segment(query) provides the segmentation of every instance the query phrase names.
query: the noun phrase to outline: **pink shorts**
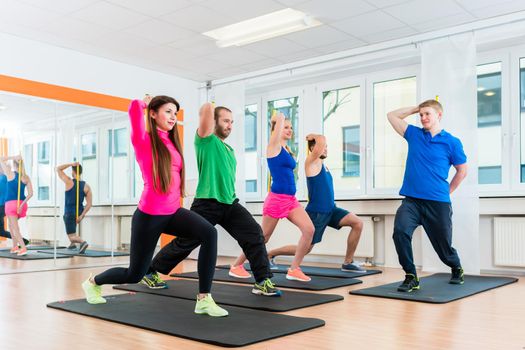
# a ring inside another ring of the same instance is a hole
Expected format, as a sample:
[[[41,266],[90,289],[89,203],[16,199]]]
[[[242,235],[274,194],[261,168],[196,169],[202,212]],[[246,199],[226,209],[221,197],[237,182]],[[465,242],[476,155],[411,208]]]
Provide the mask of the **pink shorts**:
[[[19,215],[17,212],[17,200],[11,200],[6,202],[5,203],[5,212],[6,216],[17,216],[18,218],[22,218],[26,217],[28,206],[26,202],[21,208],[20,213]],[[22,203],[22,201],[19,202]]]
[[[263,216],[268,216],[279,219],[288,217],[289,213],[293,210],[301,206],[300,204],[294,195],[280,194],[276,194],[272,192],[269,192],[264,202],[263,211]]]

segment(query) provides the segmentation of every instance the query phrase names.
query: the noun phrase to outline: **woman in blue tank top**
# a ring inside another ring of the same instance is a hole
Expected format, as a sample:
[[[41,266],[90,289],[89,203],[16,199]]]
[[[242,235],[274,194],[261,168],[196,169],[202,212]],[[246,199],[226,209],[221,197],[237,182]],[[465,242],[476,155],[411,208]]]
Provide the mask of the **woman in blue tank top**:
[[[57,166],[56,170],[59,177],[65,184],[65,197],[64,214],[63,218],[67,235],[70,242],[68,249],[77,249],[76,244],[79,244],[79,253],[81,254],[85,252],[89,244],[77,234],[77,226],[83,219],[92,206],[92,193],[89,185],[84,181],[80,179],[82,172],[82,166],[77,162],[74,163],[68,163]],[[63,171],[69,167],[72,167],[72,177],[67,176]],[[77,215],[77,185],[78,187],[78,218]],[[86,202],[86,206],[84,206],[84,199]]]
[[[21,234],[18,220],[25,217],[27,213],[27,203],[33,194],[32,186],[30,178],[25,172],[23,161],[21,156],[11,156],[9,157],[0,157],[0,165],[7,178],[7,191],[5,199],[5,212],[8,219],[9,227],[12,239],[13,246],[10,252],[19,256],[27,255],[27,249]],[[8,159],[13,161],[13,170],[7,163]],[[26,194],[27,187],[27,196]]]
[[[339,230],[344,227],[352,228],[346,240],[347,247],[345,257],[340,270],[353,273],[363,273],[367,271],[353,261],[354,256],[363,228],[363,222],[358,216],[342,208],[337,207],[335,201],[333,182],[332,176],[324,164],[324,160],[327,156],[326,138],[322,135],[314,134],[310,134],[305,138],[308,142],[308,148],[310,152],[305,160],[305,173],[307,181],[308,193],[309,201],[306,207],[306,211],[313,223],[315,230],[308,254],[314,245],[321,242],[322,238],[327,227],[329,227]],[[269,256],[276,256],[281,254],[290,255],[295,255],[295,246],[286,246],[286,249],[281,248],[277,248],[269,252]]]
[[[314,232],[314,227],[311,220],[305,210],[299,203],[295,196],[296,188],[294,173],[297,163],[293,157],[287,145],[293,135],[293,130],[290,120],[286,120],[282,113],[277,116],[272,117],[272,132],[266,152],[267,160],[272,180],[271,189],[265,200],[263,210],[262,228],[266,243],[273,233],[279,220],[285,217],[302,231],[296,250],[294,245],[294,259],[286,275],[286,279],[307,282],[312,280],[299,269],[303,259],[309,250]],[[241,278],[249,278],[250,274],[244,269],[243,264],[247,258],[242,253],[229,270],[230,276]],[[283,252],[276,252],[280,255],[288,252],[288,246],[282,248]]]

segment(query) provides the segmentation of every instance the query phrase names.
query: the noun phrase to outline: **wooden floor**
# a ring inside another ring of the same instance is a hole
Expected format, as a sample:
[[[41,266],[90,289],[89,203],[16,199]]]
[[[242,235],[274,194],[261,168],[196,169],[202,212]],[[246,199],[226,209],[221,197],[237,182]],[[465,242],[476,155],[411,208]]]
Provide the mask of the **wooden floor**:
[[[320,318],[326,320],[326,326],[309,331],[248,346],[244,349],[479,349],[525,349],[525,282],[523,278],[517,283],[443,305],[437,305],[348,295],[348,291],[387,283],[399,280],[402,274],[398,269],[385,269],[383,274],[364,277],[361,285],[333,289],[325,292],[343,295],[346,300],[285,313],[290,315]],[[83,294],[79,284],[91,273],[101,272],[105,267],[93,267],[53,271],[0,275],[0,326],[2,337],[0,349],[52,349],[56,350],[97,349],[218,349],[218,347],[140,329],[46,308],[46,303],[54,301],[81,298]],[[184,270],[189,271],[195,270],[195,261],[189,261],[184,263]],[[116,294],[109,286],[104,286],[104,294]],[[0,265],[5,264],[8,259],[0,259]],[[220,259],[219,263],[228,263],[227,259]]]

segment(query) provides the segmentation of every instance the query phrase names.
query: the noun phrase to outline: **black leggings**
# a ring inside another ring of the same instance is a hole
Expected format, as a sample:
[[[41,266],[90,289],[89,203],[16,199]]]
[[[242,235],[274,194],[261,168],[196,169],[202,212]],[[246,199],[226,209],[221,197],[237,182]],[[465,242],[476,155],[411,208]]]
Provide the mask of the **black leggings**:
[[[94,280],[97,285],[112,284],[138,283],[148,271],[156,245],[161,233],[199,240],[201,247],[198,260],[199,288],[199,293],[210,293],[217,257],[217,231],[209,222],[197,214],[181,207],[173,215],[149,215],[137,209],[133,215],[131,233],[130,264],[128,268],[112,268],[96,276]]]

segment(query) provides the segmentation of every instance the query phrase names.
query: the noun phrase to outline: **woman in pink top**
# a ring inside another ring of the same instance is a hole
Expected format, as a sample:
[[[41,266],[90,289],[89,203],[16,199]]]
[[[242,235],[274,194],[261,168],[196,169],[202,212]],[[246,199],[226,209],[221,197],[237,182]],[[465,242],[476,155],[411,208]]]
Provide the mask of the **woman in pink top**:
[[[132,225],[130,255],[130,264],[128,268],[112,268],[94,277],[90,276],[82,285],[88,304],[101,304],[107,302],[101,295],[101,285],[110,284],[139,283],[148,271],[160,233],[165,233],[181,237],[196,238],[201,242],[198,264],[199,280],[199,290],[195,312],[212,316],[225,316],[229,313],[215,304],[210,293],[217,255],[217,233],[215,228],[198,214],[180,207],[180,198],[184,191],[184,165],[179,138],[176,126],[177,122],[176,115],[179,109],[179,103],[173,98],[166,96],[157,96],[153,99],[147,95],[144,101],[136,100],[132,101],[129,110],[131,126],[131,139],[144,183],[144,188],[137,208],[132,219]],[[147,109],[147,130],[144,115],[144,109]],[[160,276],[156,275],[150,277],[160,280]],[[168,288],[165,283],[161,288]]]

